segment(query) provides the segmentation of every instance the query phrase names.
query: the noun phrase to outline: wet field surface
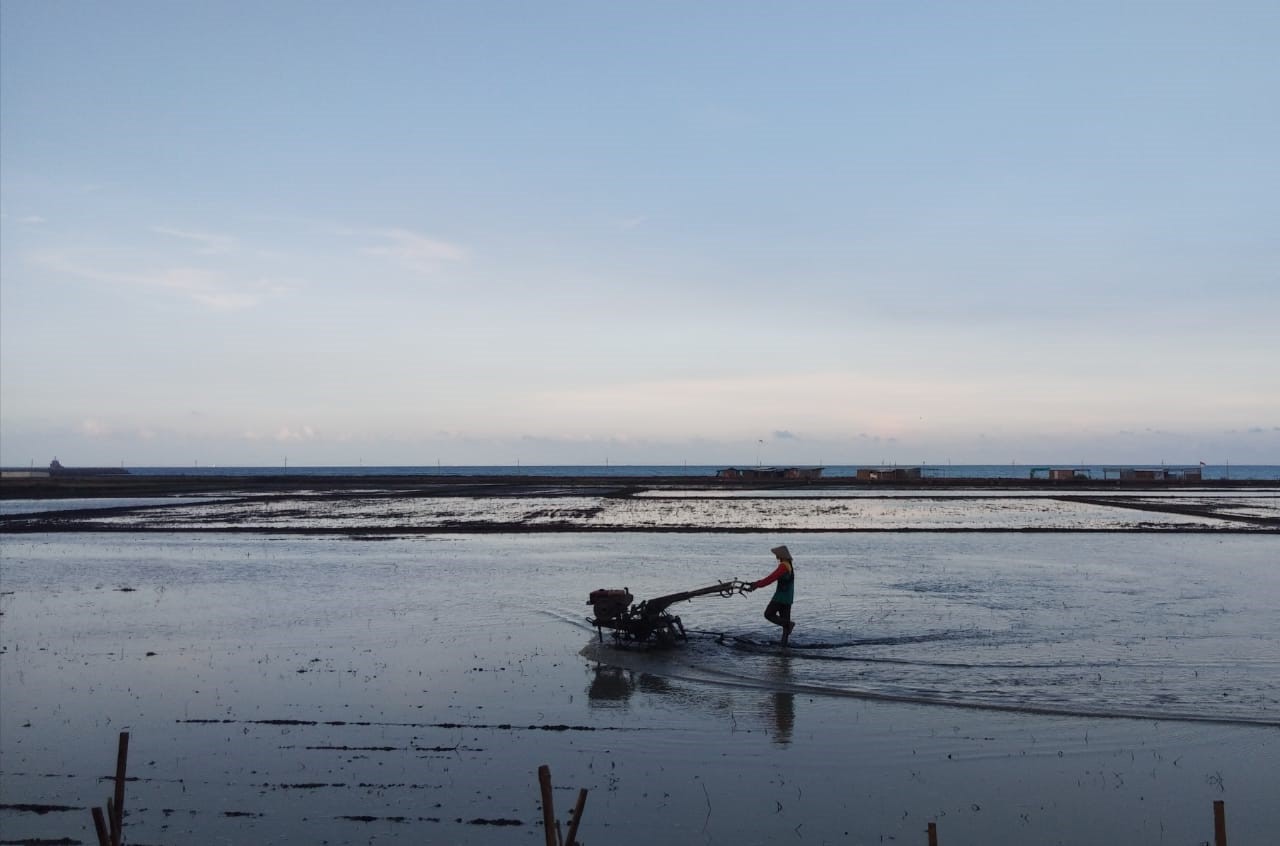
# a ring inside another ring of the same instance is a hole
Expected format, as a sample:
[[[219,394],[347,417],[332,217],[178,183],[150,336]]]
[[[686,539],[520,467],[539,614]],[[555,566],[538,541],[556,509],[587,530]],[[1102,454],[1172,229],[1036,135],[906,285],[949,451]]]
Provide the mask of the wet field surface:
[[[1198,843],[1212,838],[1212,800],[1227,800],[1233,842],[1263,843],[1280,822],[1272,791],[1280,776],[1280,556],[1275,535],[1250,523],[1236,530],[1100,532],[597,531],[351,534],[273,532],[18,532],[0,536],[1,841],[95,842],[88,807],[106,801],[119,730],[132,733],[127,826],[130,843],[542,843],[536,767],[551,764],[561,819],[582,787],[591,790],[580,836],[585,842],[830,843],[924,842],[925,822],[937,821],[944,843]],[[590,590],[626,586],[638,599],[767,573],[776,543],[790,544],[798,570],[795,644],[785,651],[760,615],[768,596],[707,597],[676,606],[691,639],[670,650],[619,649],[586,623]],[[322,513],[284,517],[282,525],[350,519],[330,500]],[[1233,494],[1230,507],[1272,508],[1266,497]]]
[[[533,486],[513,495],[508,485],[482,496],[466,488],[417,492],[366,490],[336,492],[300,490],[268,495],[227,492],[209,496],[136,499],[10,500],[0,502],[0,529],[7,531],[230,531],[385,534],[390,533],[570,531],[769,531],[818,532],[843,531],[1105,531],[1247,531],[1280,532],[1280,489],[1059,493],[1045,490],[993,491],[882,491],[827,489],[755,492],[676,488],[596,491],[580,486]]]

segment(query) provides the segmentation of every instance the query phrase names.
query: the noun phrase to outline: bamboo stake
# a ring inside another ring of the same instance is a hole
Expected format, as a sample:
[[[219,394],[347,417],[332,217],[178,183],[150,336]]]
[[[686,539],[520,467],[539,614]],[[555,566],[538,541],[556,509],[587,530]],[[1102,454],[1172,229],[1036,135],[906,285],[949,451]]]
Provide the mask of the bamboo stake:
[[[101,808],[95,806],[91,810],[96,832],[98,838],[99,846],[110,846],[110,840],[104,815]]]
[[[129,738],[129,732],[120,732],[119,737],[117,764],[115,780],[114,806],[111,816],[111,846],[121,846],[123,835],[123,811]]]
[[[548,765],[541,765],[538,771],[542,800],[544,831],[546,846],[559,846],[554,811],[550,770]]]
[[[1213,804],[1214,810],[1215,846],[1227,846],[1227,841],[1225,817],[1225,804],[1223,800],[1215,800]]]
[[[936,823],[930,821],[927,825],[928,842],[928,846],[938,846]]]
[[[581,788],[579,794],[578,799],[574,809],[568,832],[568,836],[565,846],[581,846],[576,839],[577,833],[586,801],[588,792],[587,788]]]

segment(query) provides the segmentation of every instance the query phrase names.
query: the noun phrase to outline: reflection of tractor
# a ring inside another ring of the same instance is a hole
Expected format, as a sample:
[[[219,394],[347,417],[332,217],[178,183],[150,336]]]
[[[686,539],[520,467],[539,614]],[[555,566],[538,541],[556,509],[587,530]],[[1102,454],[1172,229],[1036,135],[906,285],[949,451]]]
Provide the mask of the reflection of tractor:
[[[633,604],[633,596],[628,589],[599,589],[590,594],[587,604],[592,605],[595,617],[587,620],[597,628],[599,637],[603,641],[603,628],[610,628],[616,642],[671,644],[677,639],[687,639],[681,620],[666,610],[672,604],[701,596],[714,594],[726,597],[745,592],[750,584],[737,580],[730,580],[700,589],[667,595]]]

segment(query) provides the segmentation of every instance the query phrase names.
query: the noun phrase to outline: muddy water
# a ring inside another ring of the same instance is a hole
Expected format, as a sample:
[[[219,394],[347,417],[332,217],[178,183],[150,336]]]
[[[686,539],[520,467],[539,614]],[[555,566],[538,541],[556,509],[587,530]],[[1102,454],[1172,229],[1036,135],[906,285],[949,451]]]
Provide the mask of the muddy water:
[[[843,842],[921,842],[926,821],[937,821],[945,842],[1198,842],[1212,838],[1212,799],[1227,800],[1234,842],[1263,842],[1280,821],[1271,793],[1280,776],[1280,554],[1271,535],[923,535],[737,535],[595,534],[443,536],[366,541],[298,536],[8,535],[0,548],[0,734],[3,837],[94,840],[88,806],[105,801],[118,731],[132,732],[128,828],[133,843],[541,843],[535,768],[552,765],[561,817],[582,786],[592,790],[581,836],[587,842]],[[590,589],[627,586],[640,598],[768,572],[771,545],[789,543],[798,566],[795,648],[783,652],[760,613],[768,596],[701,599],[676,607],[692,637],[680,650],[638,653],[601,645],[584,621]]]

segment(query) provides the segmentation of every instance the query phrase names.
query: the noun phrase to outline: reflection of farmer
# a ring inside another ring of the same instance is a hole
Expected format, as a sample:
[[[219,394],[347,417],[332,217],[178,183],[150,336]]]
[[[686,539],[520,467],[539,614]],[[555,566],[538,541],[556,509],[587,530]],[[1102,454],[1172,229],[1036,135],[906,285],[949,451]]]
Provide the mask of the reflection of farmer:
[[[795,624],[790,618],[794,594],[795,571],[791,555],[787,547],[783,545],[774,548],[770,551],[778,558],[778,565],[770,575],[749,585],[751,590],[764,587],[776,582],[775,593],[765,610],[764,615],[768,621],[783,628],[781,644],[786,646]]]
[[[795,697],[791,687],[791,655],[784,653],[773,655],[768,680],[776,687],[765,707],[771,703],[775,729],[772,739],[777,745],[786,746],[791,742],[795,721]]]

